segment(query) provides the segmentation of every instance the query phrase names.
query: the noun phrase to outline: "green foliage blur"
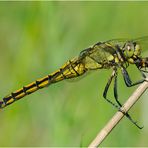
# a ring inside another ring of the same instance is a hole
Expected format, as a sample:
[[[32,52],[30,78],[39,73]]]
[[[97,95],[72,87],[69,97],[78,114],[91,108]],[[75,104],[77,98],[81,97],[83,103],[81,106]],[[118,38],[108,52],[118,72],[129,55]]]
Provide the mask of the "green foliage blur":
[[[116,38],[135,38],[148,35],[148,2],[68,2],[53,1],[49,2],[0,2],[0,86],[1,98],[29,83],[37,79],[45,76],[58,69],[68,60],[78,55],[80,51],[100,41],[104,41]],[[116,110],[102,98],[103,90],[112,70],[97,70],[81,78],[75,79],[71,81],[63,81],[50,86],[30,95],[0,111],[0,146],[52,146],[88,146],[96,135],[104,126],[114,114]],[[148,102],[146,92],[130,112],[132,116],[140,125],[144,125],[144,129],[140,130],[133,125],[128,119],[124,118],[101,145],[102,146],[148,146],[148,125],[147,108]],[[127,88],[124,83],[121,74],[119,74],[118,84],[119,98],[122,103],[130,96],[137,86],[132,88]],[[133,80],[140,80],[140,75],[135,68],[128,69]],[[113,85],[109,92],[109,98],[113,98]]]

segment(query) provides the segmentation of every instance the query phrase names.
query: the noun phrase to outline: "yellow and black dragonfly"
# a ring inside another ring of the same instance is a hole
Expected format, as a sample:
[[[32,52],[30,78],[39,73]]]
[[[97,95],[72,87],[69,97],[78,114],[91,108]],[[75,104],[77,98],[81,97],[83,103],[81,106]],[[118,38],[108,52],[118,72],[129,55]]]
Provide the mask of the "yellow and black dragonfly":
[[[144,44],[148,44],[148,37],[144,37],[133,40],[123,39],[117,39],[111,40],[104,42],[99,42],[92,46],[80,52],[79,56],[75,57],[74,59],[70,60],[58,70],[53,73],[48,75],[43,78],[37,80],[28,85],[25,86],[15,91],[3,98],[0,102],[0,107],[1,109],[14,102],[40,89],[62,80],[68,79],[81,76],[82,75],[88,71],[102,69],[112,69],[113,71],[106,85],[103,93],[103,97],[111,104],[120,110],[121,104],[118,99],[117,88],[117,81],[118,71],[116,70],[120,69],[124,79],[126,86],[129,87],[140,84],[140,83],[144,82],[146,77],[144,73],[147,72],[146,69],[148,66],[148,57],[142,57],[141,53],[144,49]],[[138,68],[142,75],[142,79],[134,83],[132,81],[127,71],[127,67],[131,65],[136,65],[137,69]],[[111,101],[107,97],[107,93],[109,88],[112,81],[114,81],[114,96],[117,103],[117,105]],[[142,127],[138,126],[136,122],[134,122],[128,113],[124,113],[137,127],[141,128]]]

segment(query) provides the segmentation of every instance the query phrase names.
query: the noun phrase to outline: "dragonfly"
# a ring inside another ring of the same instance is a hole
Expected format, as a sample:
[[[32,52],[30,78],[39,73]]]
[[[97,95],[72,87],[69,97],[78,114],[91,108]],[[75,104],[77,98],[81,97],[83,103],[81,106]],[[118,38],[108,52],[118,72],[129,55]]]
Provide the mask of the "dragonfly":
[[[145,81],[146,81],[146,77],[145,73],[147,73],[148,71],[146,69],[148,66],[148,57],[143,57],[142,55],[142,51],[146,48],[142,45],[148,45],[148,36],[144,36],[146,37],[143,37],[131,40],[132,39],[114,39],[103,42],[99,42],[90,47],[83,50],[82,50],[78,56],[68,61],[60,68],[56,71],[25,86],[11,93],[3,98],[0,102],[0,110],[20,99],[38,90],[57,82],[67,79],[78,77],[90,71],[101,69],[112,69],[112,72],[105,87],[103,94],[104,99],[119,110],[120,111],[133,123],[139,128],[141,128],[131,117],[128,112],[124,112],[119,108],[123,107],[118,98],[117,85],[118,70],[120,70],[123,76],[124,81],[127,87],[131,87],[135,85],[137,85]],[[142,75],[141,79],[133,83],[128,72],[127,68],[132,65],[135,65],[139,71]],[[108,91],[110,86],[113,81],[114,83],[114,88],[113,92],[116,103],[116,104],[111,101],[107,96]]]

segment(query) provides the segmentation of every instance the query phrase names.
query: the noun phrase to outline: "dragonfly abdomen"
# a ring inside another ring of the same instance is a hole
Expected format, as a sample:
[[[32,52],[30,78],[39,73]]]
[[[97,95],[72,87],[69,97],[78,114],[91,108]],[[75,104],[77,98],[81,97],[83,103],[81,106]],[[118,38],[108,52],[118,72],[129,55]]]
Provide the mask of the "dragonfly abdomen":
[[[51,79],[51,75],[47,75],[47,76],[41,79],[37,80],[34,82],[28,85],[27,85],[16,91],[11,93],[11,94],[3,98],[1,102],[0,103],[0,108],[3,108],[8,105],[11,104],[17,100],[18,100],[24,97],[25,96],[30,94],[38,90],[39,89],[40,89],[52,83]]]
[[[20,89],[19,89],[14,92],[13,92],[9,95],[3,98],[1,102],[0,100],[0,108],[3,108],[8,105],[11,104],[17,100],[18,100],[38,90],[47,86],[65,79],[67,79],[80,76],[81,75],[86,72],[86,70],[82,63],[79,63],[77,59],[73,59],[73,60],[67,62],[65,65],[55,72],[51,74],[46,76],[43,78],[37,80],[25,86]]]

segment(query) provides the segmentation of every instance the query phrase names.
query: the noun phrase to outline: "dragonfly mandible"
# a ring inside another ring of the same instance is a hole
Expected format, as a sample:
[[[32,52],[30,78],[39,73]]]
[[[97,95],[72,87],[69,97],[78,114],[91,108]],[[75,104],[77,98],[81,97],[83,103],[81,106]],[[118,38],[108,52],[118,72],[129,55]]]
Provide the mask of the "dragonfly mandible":
[[[124,39],[117,39],[111,40],[104,42],[99,42],[88,48],[80,52],[79,56],[78,56],[67,62],[59,69],[53,73],[52,73],[25,86],[11,93],[5,97],[0,102],[0,107],[1,109],[26,96],[40,89],[62,80],[69,79],[76,77],[78,77],[82,75],[88,71],[102,69],[112,69],[113,71],[106,85],[103,93],[103,97],[111,104],[120,110],[120,108],[122,105],[119,101],[118,97],[117,88],[117,81],[118,71],[116,70],[120,69],[123,76],[124,81],[127,87],[129,87],[140,84],[140,83],[144,82],[146,77],[144,73],[147,72],[146,69],[148,66],[148,57],[142,57],[141,53],[143,49],[142,45],[144,44],[148,44],[148,37],[146,36],[147,37],[143,37],[132,40]],[[127,71],[127,67],[131,65],[136,65],[136,66],[141,73],[142,75],[142,79],[134,83],[132,81]],[[114,97],[117,103],[117,105],[107,98],[107,93],[109,88],[112,81],[114,81]],[[142,128],[135,122],[134,122],[129,114],[123,112],[129,120],[130,119],[137,127]]]

